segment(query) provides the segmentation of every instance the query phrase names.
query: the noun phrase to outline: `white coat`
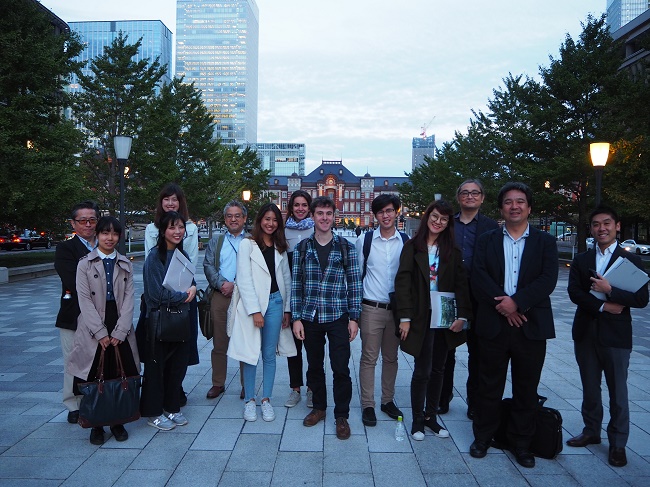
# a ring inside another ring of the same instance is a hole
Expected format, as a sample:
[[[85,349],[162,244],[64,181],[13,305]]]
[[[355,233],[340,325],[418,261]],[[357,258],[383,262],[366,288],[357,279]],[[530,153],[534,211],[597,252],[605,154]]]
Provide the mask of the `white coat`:
[[[271,277],[264,257],[256,242],[246,237],[240,244],[237,256],[236,284],[239,291],[240,299],[236,306],[236,315],[227,353],[230,358],[253,365],[257,364],[261,350],[261,329],[254,326],[252,314],[259,312],[265,314],[268,306],[271,284]],[[283,302],[283,308],[284,312],[290,312],[290,300],[291,280],[287,252],[280,253],[275,249],[275,273],[278,286]],[[290,327],[281,329],[277,353],[282,356],[295,356],[297,352]]]

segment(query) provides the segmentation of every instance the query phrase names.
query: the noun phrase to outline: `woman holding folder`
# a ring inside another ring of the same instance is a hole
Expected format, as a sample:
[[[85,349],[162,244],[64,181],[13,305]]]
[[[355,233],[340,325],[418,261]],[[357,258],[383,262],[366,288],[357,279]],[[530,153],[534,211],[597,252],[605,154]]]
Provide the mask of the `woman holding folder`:
[[[180,391],[188,363],[189,348],[185,342],[167,342],[157,341],[151,326],[147,322],[147,344],[150,351],[146,357],[140,407],[142,416],[149,417],[148,424],[160,430],[172,430],[175,426],[187,424],[187,420],[180,411]],[[185,234],[185,219],[175,211],[165,212],[160,220],[157,244],[146,258],[143,271],[144,297],[147,308],[147,316],[151,316],[151,311],[162,306],[189,307],[189,303],[195,299],[196,287],[194,280],[186,291],[172,291],[162,286],[177,248],[187,257],[183,250],[183,238]]]
[[[398,331],[403,351],[415,357],[415,364],[411,382],[411,399],[413,418],[411,433],[414,440],[424,440],[425,425],[438,437],[448,438],[450,433],[437,423],[436,412],[439,403],[445,364],[448,350],[456,347],[465,341],[464,325],[471,316],[471,305],[467,278],[460,250],[454,246],[453,208],[444,200],[436,200],[427,207],[415,236],[404,244],[395,280],[396,314],[400,321]],[[431,291],[454,293],[456,302],[456,318],[448,329],[431,328]]]

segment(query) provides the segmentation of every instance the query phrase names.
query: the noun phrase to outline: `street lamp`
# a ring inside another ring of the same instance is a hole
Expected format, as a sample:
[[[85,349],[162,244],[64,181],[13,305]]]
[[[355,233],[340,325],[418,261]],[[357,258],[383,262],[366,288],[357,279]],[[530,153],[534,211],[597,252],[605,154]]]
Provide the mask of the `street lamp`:
[[[249,201],[251,200],[251,191],[249,190],[243,190],[242,193],[242,198],[247,207]],[[244,233],[248,232],[247,231],[247,227],[248,217],[247,214],[245,218]],[[248,206],[246,209],[247,209],[248,212]]]
[[[124,174],[126,163],[130,154],[132,141],[132,136],[116,135],[114,138],[114,144],[115,154],[118,162],[118,166],[120,181],[119,219],[122,229],[122,233],[119,244],[118,250],[122,255],[126,255],[125,238],[126,231],[125,212],[125,176]]]
[[[602,173],[608,159],[610,144],[606,142],[590,143],[590,157],[596,173],[596,195],[595,206],[597,207],[600,205],[601,199]]]

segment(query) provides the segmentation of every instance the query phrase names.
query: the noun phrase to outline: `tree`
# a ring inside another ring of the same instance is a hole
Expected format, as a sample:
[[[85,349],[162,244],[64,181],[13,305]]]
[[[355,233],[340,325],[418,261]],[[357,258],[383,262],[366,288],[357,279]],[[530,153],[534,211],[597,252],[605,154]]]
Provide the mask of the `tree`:
[[[35,3],[22,0],[5,0],[0,5],[0,161],[4,176],[0,180],[0,192],[3,196],[3,203],[0,207],[0,221],[3,225],[60,230],[72,205],[84,196],[82,181],[74,155],[78,150],[83,135],[63,115],[68,100],[64,88],[71,73],[79,66],[74,60],[82,48],[77,36],[67,31],[58,33],[43,9]]]

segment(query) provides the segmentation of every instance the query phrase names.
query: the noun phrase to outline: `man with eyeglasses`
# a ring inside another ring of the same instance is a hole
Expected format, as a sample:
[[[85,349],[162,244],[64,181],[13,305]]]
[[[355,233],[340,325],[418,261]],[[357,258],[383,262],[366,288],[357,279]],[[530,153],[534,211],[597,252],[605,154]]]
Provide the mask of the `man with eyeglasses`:
[[[242,203],[234,200],[226,204],[224,211],[224,219],[227,230],[224,234],[215,235],[207,245],[203,264],[205,275],[213,291],[211,302],[211,318],[213,325],[213,349],[211,353],[212,377],[212,386],[207,393],[206,397],[211,400],[224,393],[227,373],[227,351],[229,343],[229,338],[227,334],[227,311],[231,300],[235,282],[237,255],[240,243],[248,235],[243,231],[247,217],[247,210]],[[240,369],[240,382],[243,383]],[[243,400],[243,388],[240,396]]]
[[[461,249],[463,262],[471,283],[472,264],[479,236],[488,231],[498,228],[498,222],[480,213],[480,209],[485,198],[483,184],[477,179],[466,179],[457,189],[457,201],[461,209],[454,217],[455,222],[454,229],[456,245]],[[469,419],[473,419],[475,407],[475,400],[478,390],[478,377],[479,349],[474,327],[470,325],[467,334],[468,362],[467,397],[467,415]],[[453,397],[453,388],[455,365],[455,349],[448,351],[445,367],[444,378],[441,393],[438,414],[446,414],[449,410],[450,401]],[[477,310],[477,302],[472,293],[470,293],[473,309],[473,315],[476,316]]]
[[[72,238],[56,245],[54,266],[61,280],[61,289],[60,308],[57,315],[55,327],[59,328],[63,361],[65,365],[72,350],[78,317],[80,312],[76,287],[76,273],[79,260],[93,250],[97,245],[95,228],[100,215],[99,209],[96,203],[88,200],[73,206],[70,222],[75,234]],[[73,376],[64,371],[63,390],[63,403],[68,411],[67,419],[69,423],[77,423],[79,416],[79,407],[81,396],[75,396],[73,392]]]

